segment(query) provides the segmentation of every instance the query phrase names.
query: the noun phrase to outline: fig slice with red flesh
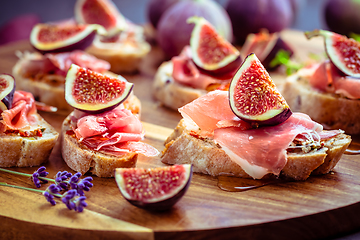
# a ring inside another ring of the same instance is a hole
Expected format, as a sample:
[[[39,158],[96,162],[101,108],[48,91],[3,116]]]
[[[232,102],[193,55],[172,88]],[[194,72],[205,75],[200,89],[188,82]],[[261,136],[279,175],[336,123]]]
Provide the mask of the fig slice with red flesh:
[[[1,74],[0,77],[0,111],[2,111],[7,110],[12,108],[13,98],[15,90],[15,81],[14,77],[8,74]]]
[[[53,52],[64,52],[71,51],[76,49],[83,50],[91,45],[97,32],[105,33],[105,30],[102,26],[94,24],[69,24],[71,23],[63,24],[41,23],[35,25],[31,32],[30,38],[30,42],[35,49],[43,54]]]
[[[360,78],[360,43],[353,39],[339,34],[324,30],[316,30],[309,32],[305,32],[305,36],[309,39],[315,36],[320,36],[324,37],[325,48],[327,55],[333,64],[342,72],[346,75],[356,78]]]
[[[65,98],[69,105],[75,108],[86,112],[97,113],[110,110],[116,107],[125,100],[131,94],[133,87],[133,83],[127,82],[126,79],[119,75],[117,77],[113,77],[98,73],[85,68],[80,67],[74,64],[72,64],[67,74],[65,81]]]
[[[208,72],[213,75],[220,75],[229,72],[234,71],[240,66],[241,62],[240,52],[229,42],[220,35],[218,33],[215,29],[205,18],[195,16],[190,18],[186,21],[189,23],[194,23],[195,25],[191,34],[190,43],[191,50],[192,54],[192,58],[195,64],[201,69]]]
[[[75,6],[75,18],[77,22],[85,24],[98,24],[102,26],[106,29],[108,35],[112,35],[116,34],[122,30],[126,29],[127,23],[125,17],[121,14],[116,5],[110,0],[77,0]]]
[[[153,211],[162,211],[170,209],[171,207],[181,199],[186,192],[190,184],[192,176],[192,165],[188,164],[177,165],[147,169],[141,168],[117,168],[115,172],[115,179],[121,193],[126,200],[135,206]]]
[[[266,69],[270,71],[275,69],[281,65],[274,66],[270,66],[271,61],[276,57],[277,53],[281,50],[288,52],[290,58],[294,54],[293,50],[285,41],[281,39],[280,33],[267,33],[269,32],[264,30],[258,33],[253,33],[248,35],[244,44],[241,49],[241,56],[244,58],[251,53],[255,53]]]
[[[230,106],[235,115],[241,119],[250,123],[254,126],[269,125],[276,125],[282,123],[290,117],[292,113],[286,101],[277,89],[269,74],[254,53],[252,53],[245,58],[241,66],[236,73],[230,83],[229,92],[229,96]]]

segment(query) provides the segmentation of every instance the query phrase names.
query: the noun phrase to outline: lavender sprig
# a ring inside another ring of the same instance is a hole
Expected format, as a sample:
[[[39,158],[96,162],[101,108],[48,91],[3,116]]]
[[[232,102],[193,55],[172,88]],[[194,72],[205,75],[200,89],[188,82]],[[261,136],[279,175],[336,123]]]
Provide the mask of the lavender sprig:
[[[67,191],[62,198],[62,202],[67,206],[69,210],[74,210],[80,212],[82,212],[84,207],[88,206],[87,205],[86,201],[85,203],[86,198],[85,196],[81,196],[78,192],[77,190],[73,189],[68,191]]]
[[[40,168],[35,171],[32,175],[32,177],[31,177],[36,187],[39,188],[41,187],[41,182],[44,183],[48,183],[48,180],[44,179],[49,173],[44,170],[47,169],[43,166],[40,167]]]
[[[43,194],[48,202],[53,205],[57,205],[56,204],[55,198],[61,198],[62,202],[71,210],[82,212],[87,205],[84,191],[89,191],[93,184],[90,182],[93,180],[90,176],[80,179],[82,174],[78,172],[73,175],[66,171],[60,171],[56,174],[55,179],[45,178],[49,173],[45,171],[46,167],[42,166],[32,174],[23,173],[5,169],[0,168],[0,170],[10,173],[31,177],[32,180],[37,188],[41,187],[41,183],[47,183],[50,181],[55,183],[48,186],[47,190],[41,190],[18,186],[0,182],[0,186],[4,186],[17,188],[31,191],[40,192]],[[69,190],[67,189],[72,188]]]
[[[44,170],[47,169],[43,166],[40,167],[40,168],[36,170],[33,174],[30,174],[14,171],[2,168],[0,168],[0,171],[6,172],[23,176],[30,177],[34,183],[37,188],[40,188],[41,186],[41,182],[44,183],[48,183],[49,181],[54,182],[56,181],[54,179],[46,178],[46,177],[48,174],[49,173]]]

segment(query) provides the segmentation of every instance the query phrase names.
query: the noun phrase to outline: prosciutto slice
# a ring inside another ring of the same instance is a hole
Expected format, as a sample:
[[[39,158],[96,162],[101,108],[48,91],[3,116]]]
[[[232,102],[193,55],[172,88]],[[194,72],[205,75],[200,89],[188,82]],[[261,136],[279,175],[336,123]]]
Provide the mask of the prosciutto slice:
[[[323,63],[318,65],[318,66],[310,77],[309,84],[315,88],[325,92],[339,94],[346,97],[350,99],[360,99],[360,79],[354,78],[347,76],[342,75],[336,67],[330,61],[326,61]]]
[[[199,127],[202,131],[209,132],[213,132],[217,128],[217,124],[221,121],[223,122],[229,120],[225,126],[229,126],[230,122],[232,124],[239,124],[240,119],[237,118],[232,111],[229,104],[228,93],[227,91],[216,90],[210,92],[207,94],[180,108],[179,107],[179,111],[185,119],[194,121]]]
[[[299,113],[294,113],[289,119],[279,125],[268,127],[264,127],[257,129],[242,130],[236,127],[224,128],[219,128],[214,131],[214,139],[225,151],[228,155],[232,156],[232,160],[238,164],[251,176],[256,179],[262,178],[265,174],[270,173],[278,175],[286,164],[287,160],[286,150],[290,144],[298,134],[316,131],[318,132],[322,130],[322,126],[308,118],[307,115]]]
[[[75,135],[79,140],[89,147],[97,151],[101,151],[115,155],[119,155],[130,152],[135,152],[143,154],[146,156],[155,156],[159,153],[156,149],[149,145],[138,141],[145,139],[144,138],[144,132],[140,121],[131,111],[126,109],[121,104],[120,106],[110,111],[94,115],[77,113],[76,111],[71,120],[77,122],[72,124]]]
[[[247,123],[237,118],[233,113],[229,105],[227,92],[221,91],[213,91],[199,98],[179,109],[180,112],[186,121],[193,121],[201,130],[200,135],[205,131],[207,136],[213,137],[214,141],[219,144],[235,163],[239,164],[249,175],[256,179],[261,178],[268,173],[272,173],[278,175],[287,162],[286,150],[298,134],[312,134],[321,137],[320,133],[323,129],[322,125],[312,121],[308,115],[300,113],[293,113],[291,117],[286,121],[278,125],[254,129]]]
[[[171,60],[173,64],[173,71],[172,76],[175,81],[182,84],[198,89],[206,89],[209,85],[213,84],[217,84],[221,85],[230,81],[231,77],[226,79],[221,80],[217,79],[205,74],[200,71],[192,60],[191,55],[191,51],[189,46],[185,46],[183,50],[179,56],[174,56]]]
[[[25,52],[19,56],[22,60],[21,71],[22,75],[29,76],[40,76],[49,74],[53,74],[61,76],[66,76],[67,72],[71,65],[73,63],[85,68],[102,73],[110,69],[110,64],[106,61],[97,58],[83,51],[79,50],[76,50],[71,52],[57,53],[49,53],[42,55],[37,53],[33,53]]]
[[[13,101],[13,105],[11,109],[3,111],[1,115],[2,115],[2,127],[3,131],[7,129],[15,130],[19,130],[23,129],[28,128],[35,125],[37,126],[38,119],[36,115],[37,112],[34,98],[32,94],[28,92],[22,91],[15,91]]]

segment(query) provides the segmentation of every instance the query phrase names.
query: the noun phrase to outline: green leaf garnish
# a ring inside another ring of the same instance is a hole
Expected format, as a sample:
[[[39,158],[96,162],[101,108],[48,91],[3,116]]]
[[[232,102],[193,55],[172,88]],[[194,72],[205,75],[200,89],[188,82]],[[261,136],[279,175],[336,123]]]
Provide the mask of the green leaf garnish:
[[[359,42],[360,42],[360,34],[352,33],[350,33],[350,37]]]
[[[286,68],[286,74],[289,75],[293,74],[295,72],[305,66],[303,65],[293,61],[290,58],[290,54],[289,52],[282,49],[278,51],[274,59],[271,61],[269,66],[271,67],[275,67],[279,65],[284,65]]]

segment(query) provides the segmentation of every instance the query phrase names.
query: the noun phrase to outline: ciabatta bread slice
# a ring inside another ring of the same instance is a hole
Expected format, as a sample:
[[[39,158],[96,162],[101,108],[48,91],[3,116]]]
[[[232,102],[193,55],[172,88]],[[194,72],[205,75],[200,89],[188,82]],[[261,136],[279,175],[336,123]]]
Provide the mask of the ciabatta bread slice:
[[[100,40],[100,36],[96,36],[92,45],[86,49],[86,52],[100,59],[102,59],[110,63],[111,66],[110,71],[117,73],[134,73],[138,71],[143,60],[149,52],[150,52],[151,48],[150,44],[143,39],[141,27],[136,27],[137,31],[133,34],[135,37],[130,36],[129,39],[125,39],[123,42],[117,43],[102,43]],[[127,35],[132,35],[131,33]]]
[[[247,178],[251,178],[239,165],[232,161],[222,148],[210,138],[201,137],[192,131],[193,127],[189,125],[186,121],[181,120],[173,132],[168,138],[165,143],[165,147],[161,157],[162,162],[168,164],[192,164],[194,172],[206,174],[213,176],[226,175]],[[325,174],[333,169],[352,140],[347,134],[341,134],[323,143],[325,145],[318,150],[305,153],[288,153],[287,158],[287,163],[280,173],[284,178],[296,180],[305,180],[312,174]]]
[[[24,53],[24,56],[19,58],[19,59],[12,69],[12,74],[16,80],[16,88],[20,90],[24,90],[32,93],[36,101],[42,102],[47,105],[57,107],[59,112],[70,113],[73,109],[65,100],[64,94],[64,90],[65,76],[62,76],[54,74],[45,76],[42,76],[41,81],[36,80],[31,77],[27,75],[22,71],[23,67],[29,59],[26,55],[31,53]]]
[[[47,161],[50,155],[52,150],[56,143],[59,135],[57,131],[40,116],[41,115],[35,114],[38,119],[38,123],[39,127],[45,129],[42,133],[42,136],[23,137],[16,133],[12,133],[8,134],[2,133],[0,135],[0,167],[27,167],[38,166],[42,164]]]
[[[307,113],[313,120],[322,124],[326,129],[342,129],[348,134],[360,134],[360,100],[355,100],[342,97],[336,94],[321,92],[311,87],[308,80],[304,77],[300,77],[298,74],[294,74],[287,79],[283,86],[281,93],[286,100],[292,111]]]
[[[108,154],[101,153],[97,151],[91,149],[79,142],[71,130],[70,115],[63,121],[61,133],[61,149],[62,157],[69,167],[75,171],[85,174],[87,171],[99,177],[113,177],[115,172],[115,168],[126,168],[135,167],[137,162],[138,154],[136,153],[128,153],[121,156],[116,156]]]
[[[171,109],[176,110],[181,107],[207,93],[207,90],[193,88],[182,84],[177,83],[172,76],[173,69],[173,65],[171,61],[168,61],[161,64],[157,70],[155,75],[153,84],[152,88],[153,96],[163,105]]]

